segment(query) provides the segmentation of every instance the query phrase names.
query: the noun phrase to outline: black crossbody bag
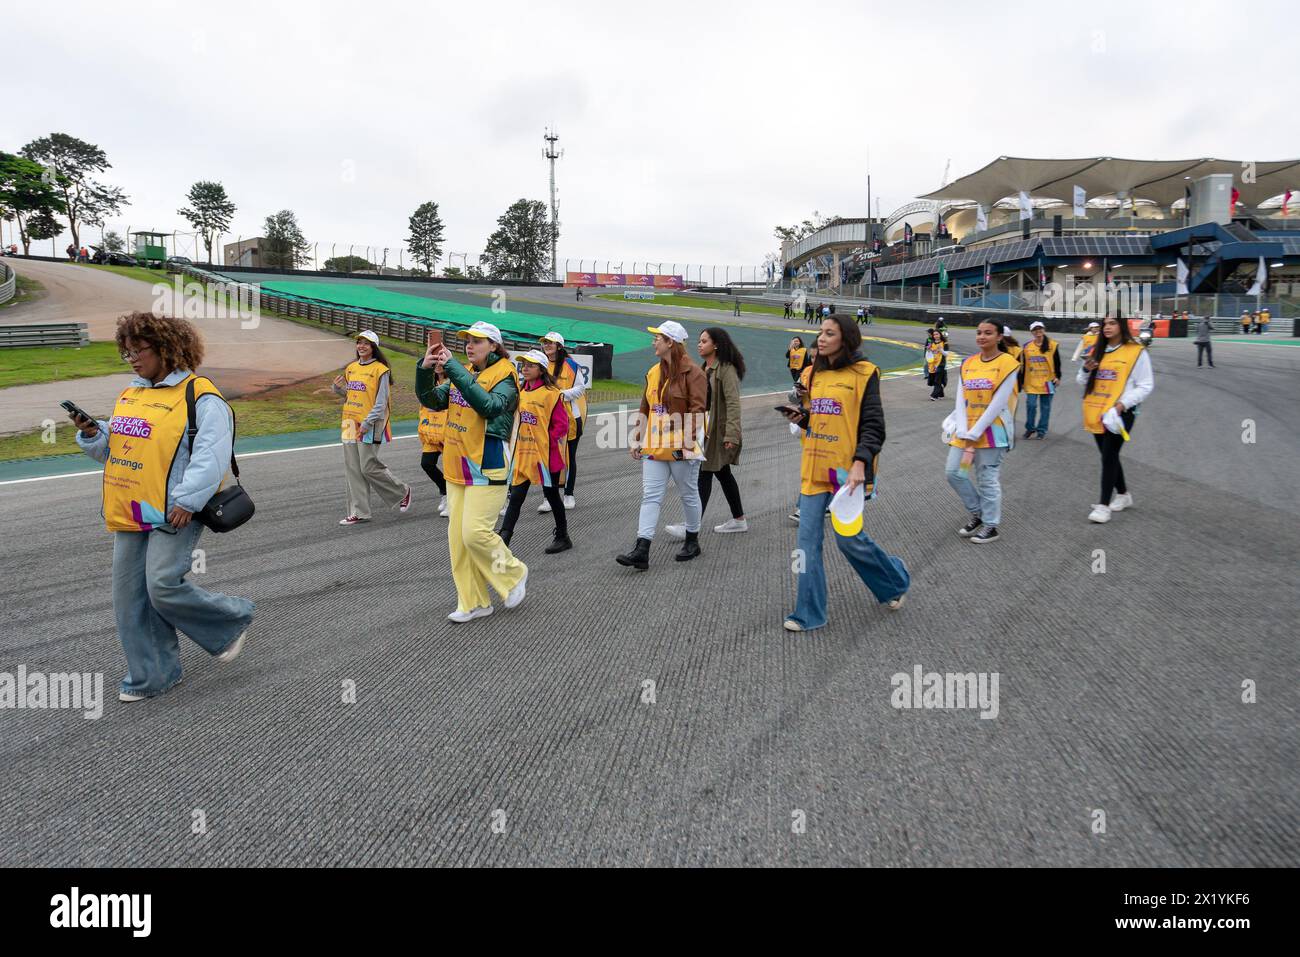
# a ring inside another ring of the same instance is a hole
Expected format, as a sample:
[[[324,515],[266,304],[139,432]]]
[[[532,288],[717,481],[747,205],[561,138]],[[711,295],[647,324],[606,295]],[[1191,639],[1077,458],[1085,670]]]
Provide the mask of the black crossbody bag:
[[[233,451],[233,433],[230,468],[236,480],[236,484],[216,492],[202,510],[194,515],[194,519],[213,532],[222,533],[228,532],[244,524],[253,516],[255,509],[253,502],[239,481],[239,470]],[[187,432],[188,450],[192,456],[194,440],[198,430],[196,418],[195,378],[191,376],[186,387],[186,397],[188,421]],[[231,413],[233,421],[234,413],[232,408]]]

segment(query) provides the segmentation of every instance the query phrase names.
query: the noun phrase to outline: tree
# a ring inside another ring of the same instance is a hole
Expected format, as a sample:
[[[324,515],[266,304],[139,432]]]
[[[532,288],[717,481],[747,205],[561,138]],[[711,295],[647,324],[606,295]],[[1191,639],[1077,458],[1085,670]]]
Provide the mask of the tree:
[[[421,204],[409,218],[408,224],[409,232],[407,243],[413,259],[424,267],[428,274],[432,275],[435,267],[442,255],[443,231],[444,227],[439,215],[439,208],[437,203],[430,201]]]
[[[467,277],[460,267],[448,267],[443,270],[443,275],[445,278],[458,279],[463,279]]]
[[[548,273],[553,236],[558,239],[558,229],[549,222],[547,207],[543,202],[521,199],[513,203],[497,221],[498,227],[488,239],[482,258],[488,275],[492,279],[515,278],[528,282],[535,281]]]
[[[263,252],[263,263],[273,268],[294,268],[298,265],[307,261],[309,245],[301,231],[293,211],[285,209],[269,216],[265,220],[265,239],[267,244]]]
[[[43,213],[50,217],[65,210],[63,202],[48,171],[38,163],[21,156],[0,152],[0,209],[6,220],[16,220],[25,254],[29,254],[32,237],[24,221]]]
[[[25,232],[21,234],[24,247],[24,255],[28,254],[28,248],[32,240],[51,240],[57,237],[62,231],[62,225],[49,210],[41,210],[30,217],[27,222]]]
[[[125,244],[120,234],[113,230],[107,230],[103,235],[103,247],[105,252],[120,252],[124,250]]]
[[[840,217],[836,216],[823,217],[815,209],[811,219],[806,219],[801,223],[788,227],[776,226],[774,232],[776,238],[783,242],[788,241],[797,242]]]
[[[328,258],[323,265],[324,271],[348,272],[372,271],[378,268],[363,257],[353,255]]]
[[[128,203],[128,198],[119,188],[106,185],[91,178],[91,174],[111,168],[102,149],[64,133],[55,133],[25,145],[21,152],[27,158],[42,164],[49,169],[56,187],[62,194],[64,208],[75,245],[80,246],[79,230],[81,225],[102,225],[106,216],[120,214],[122,206]]]
[[[186,197],[190,205],[178,210],[178,214],[186,218],[201,235],[208,254],[208,261],[212,263],[212,250],[216,235],[229,229],[231,219],[236,211],[236,205],[230,200],[221,182],[197,181],[190,189]]]

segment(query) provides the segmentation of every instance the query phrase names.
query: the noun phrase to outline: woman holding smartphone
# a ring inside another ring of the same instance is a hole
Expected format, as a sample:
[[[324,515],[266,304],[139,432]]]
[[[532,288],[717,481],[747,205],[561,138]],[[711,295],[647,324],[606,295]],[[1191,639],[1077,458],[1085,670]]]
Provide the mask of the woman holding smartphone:
[[[512,555],[495,530],[495,522],[504,501],[510,476],[511,442],[519,400],[518,378],[497,326],[478,321],[466,331],[466,354],[470,367],[461,364],[441,341],[429,345],[416,370],[416,393],[422,405],[435,411],[448,410],[443,459],[448,491],[448,541],[459,606],[447,618],[458,624],[494,613],[489,588],[503,596],[506,609],[515,608],[525,597],[528,568]],[[439,386],[435,379],[441,371],[448,380]]]
[[[78,445],[88,456],[104,464],[103,509],[107,530],[114,534],[112,589],[117,630],[127,662],[127,674],[120,685],[119,701],[134,702],[166,693],[182,679],[177,630],[224,663],[240,654],[255,608],[250,600],[203,590],[185,578],[203,527],[195,518],[220,487],[232,459],[235,417],[219,391],[209,380],[194,375],[204,356],[203,340],[192,323],[137,311],[118,320],[115,341],[136,377],[119,398],[110,421],[96,421],[74,414]],[[196,434],[191,445],[187,438],[189,418],[186,391],[194,386]]]
[[[380,446],[392,438],[390,426],[390,368],[380,348],[378,335],[367,329],[357,335],[356,342],[356,358],[333,383],[333,392],[344,399],[341,428],[349,509],[346,517],[338,524],[351,527],[371,519],[370,501],[372,492],[388,505],[406,513],[411,505],[411,487],[400,482],[379,459]]]
[[[880,399],[880,371],[861,354],[861,330],[849,318],[834,316],[824,319],[817,340],[817,360],[803,373],[800,406],[782,408],[783,415],[803,432],[797,545],[802,562],[798,573],[795,611],[784,620],[784,629],[796,633],[827,625],[827,583],[822,554],[826,510],[833,496],[846,485],[850,492],[862,485],[867,498],[873,495],[879,455],[885,440],[885,419]],[[903,560],[886,552],[862,529],[850,536],[835,533],[836,545],[876,600],[894,610],[899,609],[910,586],[910,576]]]
[[[555,517],[554,541],[544,550],[549,555],[573,548],[568,535],[567,519],[561,497],[567,463],[568,412],[556,380],[549,370],[552,361],[540,350],[531,350],[519,357],[522,382],[519,401],[519,423],[507,509],[499,534],[503,542],[509,547],[515,526],[530,486],[536,484],[541,487]]]

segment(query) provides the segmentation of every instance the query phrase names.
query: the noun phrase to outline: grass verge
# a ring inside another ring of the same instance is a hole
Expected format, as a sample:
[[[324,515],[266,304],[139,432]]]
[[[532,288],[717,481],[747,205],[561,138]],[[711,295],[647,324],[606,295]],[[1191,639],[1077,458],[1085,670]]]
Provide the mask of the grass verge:
[[[129,372],[129,367],[122,361],[116,342],[92,342],[83,347],[32,347],[0,349],[0,388],[43,383]]]

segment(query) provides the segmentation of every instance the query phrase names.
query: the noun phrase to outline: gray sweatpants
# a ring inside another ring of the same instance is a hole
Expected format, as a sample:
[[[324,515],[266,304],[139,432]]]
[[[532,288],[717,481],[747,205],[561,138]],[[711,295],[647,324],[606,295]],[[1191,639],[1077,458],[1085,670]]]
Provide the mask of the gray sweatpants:
[[[386,466],[379,460],[380,445],[372,443],[346,443],[342,445],[345,462],[346,486],[350,514],[362,519],[371,518],[370,497],[372,490],[389,508],[397,505],[406,494],[406,485],[396,479]]]

